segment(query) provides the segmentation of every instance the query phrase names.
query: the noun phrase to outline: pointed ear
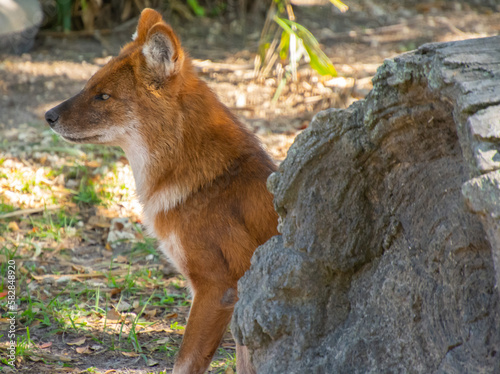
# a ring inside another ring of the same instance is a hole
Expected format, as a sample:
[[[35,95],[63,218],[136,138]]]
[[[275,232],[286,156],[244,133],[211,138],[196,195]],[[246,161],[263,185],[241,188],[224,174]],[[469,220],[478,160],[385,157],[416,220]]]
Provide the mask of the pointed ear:
[[[147,35],[149,31],[155,24],[163,21],[161,14],[154,10],[149,8],[145,8],[141,13],[141,14],[136,31],[132,37],[133,40],[137,41],[141,44],[145,42]]]
[[[147,35],[146,40],[142,48],[142,54],[144,55],[148,71],[154,76],[155,80],[162,80],[178,72],[182,65],[184,55],[178,38],[173,31],[171,27],[162,22],[151,27]]]

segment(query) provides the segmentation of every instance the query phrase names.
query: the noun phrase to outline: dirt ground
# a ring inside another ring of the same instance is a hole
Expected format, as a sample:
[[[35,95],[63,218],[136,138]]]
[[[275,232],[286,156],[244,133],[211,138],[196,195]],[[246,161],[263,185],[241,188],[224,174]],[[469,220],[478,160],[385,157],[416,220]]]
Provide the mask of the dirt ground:
[[[143,236],[140,227],[140,208],[134,196],[134,184],[129,166],[120,150],[94,146],[74,147],[59,141],[50,131],[43,121],[45,111],[80,91],[86,81],[128,42],[136,27],[131,23],[112,32],[85,36],[41,32],[32,51],[21,56],[0,55],[0,247],[0,265],[15,257],[19,280],[19,305],[18,335],[29,336],[32,345],[17,363],[17,372],[151,373],[170,372],[182,336],[190,301],[182,279],[155,252],[155,244]],[[366,1],[347,2],[351,9],[342,14],[330,5],[296,8],[297,20],[312,30],[340,74],[335,78],[320,77],[305,64],[300,65],[297,82],[289,82],[276,99],[275,94],[279,83],[273,74],[263,79],[255,79],[254,62],[262,20],[250,20],[244,33],[240,25],[226,25],[214,19],[170,20],[193,59],[197,70],[224,103],[258,136],[277,163],[281,162],[297,134],[307,127],[316,112],[330,107],[344,108],[367,95],[371,88],[371,79],[383,60],[411,50],[425,43],[458,40],[498,35],[500,28],[500,11],[449,1],[418,2],[406,7],[395,1]],[[233,373],[234,343],[229,332],[216,356],[218,364],[211,366],[210,373]],[[0,353],[3,358],[6,351],[7,307],[1,298],[6,282],[0,284]],[[14,372],[4,363],[0,363],[0,372]]]

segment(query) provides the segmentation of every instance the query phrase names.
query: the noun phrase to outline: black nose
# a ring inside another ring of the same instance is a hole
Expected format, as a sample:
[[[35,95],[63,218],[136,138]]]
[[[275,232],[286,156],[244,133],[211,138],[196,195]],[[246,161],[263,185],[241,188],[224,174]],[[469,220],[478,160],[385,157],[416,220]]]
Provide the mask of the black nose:
[[[53,109],[50,110],[45,113],[45,118],[48,123],[51,127],[54,126],[57,121],[59,117],[59,114]]]

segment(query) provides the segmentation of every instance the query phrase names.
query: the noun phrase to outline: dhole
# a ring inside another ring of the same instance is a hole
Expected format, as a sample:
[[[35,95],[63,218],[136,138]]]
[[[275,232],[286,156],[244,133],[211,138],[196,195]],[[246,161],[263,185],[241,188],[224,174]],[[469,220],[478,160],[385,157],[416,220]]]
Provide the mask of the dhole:
[[[125,46],[119,54],[93,76],[80,93],[48,111],[45,116],[52,129],[70,142],[118,145],[124,150],[132,168],[138,197],[143,206],[144,222],[149,232],[156,237],[162,250],[188,280],[193,296],[193,302],[183,340],[173,373],[204,373],[227,328],[237,299],[237,281],[249,267],[253,251],[277,232],[277,215],[273,209],[272,198],[266,187],[267,178],[275,166],[256,139],[229,111],[195,73],[190,59],[181,47],[178,37],[155,10],[145,9],[141,15],[134,40]],[[245,347],[237,346],[237,369],[239,374],[253,373]]]

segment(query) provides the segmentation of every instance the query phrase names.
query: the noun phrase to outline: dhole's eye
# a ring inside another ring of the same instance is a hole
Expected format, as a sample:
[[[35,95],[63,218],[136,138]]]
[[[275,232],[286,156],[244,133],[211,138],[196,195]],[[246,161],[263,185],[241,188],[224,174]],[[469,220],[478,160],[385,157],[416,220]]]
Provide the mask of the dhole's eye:
[[[105,100],[109,99],[110,97],[110,95],[108,94],[100,94],[95,96],[95,99],[104,101]]]

